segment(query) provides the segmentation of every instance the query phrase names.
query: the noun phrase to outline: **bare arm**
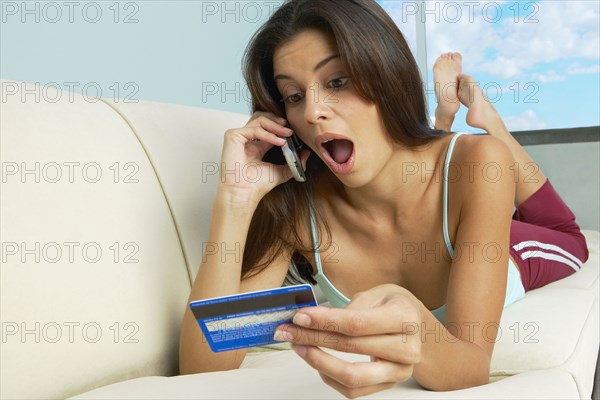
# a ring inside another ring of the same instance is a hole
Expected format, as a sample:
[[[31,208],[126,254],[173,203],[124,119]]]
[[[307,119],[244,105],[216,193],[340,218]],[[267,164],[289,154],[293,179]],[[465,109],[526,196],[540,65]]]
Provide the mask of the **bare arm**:
[[[257,113],[244,128],[233,129],[226,132],[222,157],[222,176],[213,205],[211,224],[208,241],[205,245],[205,253],[190,294],[189,301],[221,296],[280,286],[284,279],[288,268],[289,256],[281,255],[262,272],[250,278],[241,280],[243,254],[252,217],[262,197],[274,187],[290,178],[291,174],[287,166],[277,166],[261,162],[265,152],[275,145],[281,145],[282,140],[276,136],[287,136],[291,133],[283,127],[284,121],[278,120],[273,114]],[[185,374],[238,368],[245,356],[247,350],[241,350],[218,353],[212,352],[190,309],[186,306],[180,340],[180,373]],[[245,182],[242,177],[224,173],[224,171],[235,171],[236,163],[250,163],[261,166],[263,179],[259,181]],[[306,162],[308,154],[304,154],[303,161]]]
[[[503,306],[506,288],[510,223],[515,186],[510,168],[513,158],[507,146],[499,140],[485,136],[472,145],[463,147],[463,153],[469,154],[456,160],[460,162],[472,161],[476,165],[470,180],[466,173],[454,189],[467,194],[463,203],[455,239],[455,251],[460,248],[452,264],[448,287],[446,321],[445,326],[440,324],[426,308],[422,306],[423,324],[421,333],[423,341],[422,361],[415,366],[413,377],[423,386],[432,390],[454,390],[489,383],[489,368]]]
[[[215,200],[209,241],[206,247],[215,246],[216,251],[207,252],[203,257],[203,261],[193,285],[188,301],[239,293],[280,286],[284,280],[289,260],[282,256],[278,257],[267,269],[255,276],[240,282],[242,256],[241,251],[244,247],[252,213],[250,209],[241,209],[231,205],[228,194],[219,194]],[[180,341],[180,373],[185,374],[238,368],[246,354],[247,349],[217,353],[212,352],[190,309],[186,306]],[[224,252],[223,249],[239,249],[239,253]]]

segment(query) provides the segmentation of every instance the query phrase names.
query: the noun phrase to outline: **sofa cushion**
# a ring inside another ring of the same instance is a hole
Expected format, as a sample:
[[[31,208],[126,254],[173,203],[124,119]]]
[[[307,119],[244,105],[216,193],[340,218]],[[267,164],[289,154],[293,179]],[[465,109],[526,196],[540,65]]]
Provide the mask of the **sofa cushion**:
[[[599,269],[600,261],[600,231],[582,230],[582,232],[585,236],[589,251],[589,257],[583,267],[574,274],[545,286],[548,288],[577,288],[589,290],[597,295],[598,295],[598,291],[600,268]]]
[[[255,353],[247,357],[241,369],[231,371],[206,373],[166,378],[158,377],[142,378],[109,386],[76,396],[75,399],[114,399],[118,398],[137,399],[232,399],[236,398],[261,399],[343,399],[342,395],[323,383],[317,372],[310,367],[292,351],[266,353]],[[447,392],[435,392],[424,390],[412,379],[397,385],[392,389],[376,393],[364,398],[383,399],[532,399],[578,399],[579,395],[575,384],[570,374],[560,369],[528,372],[485,385],[462,390]],[[340,357],[350,361],[364,360],[364,356],[359,356],[330,351]]]
[[[508,307],[504,310],[491,364],[491,375],[513,375],[521,372],[560,367],[572,374],[583,397],[590,397],[594,382],[594,371],[598,355],[600,340],[600,316],[598,299],[599,285],[598,277],[600,269],[598,231],[583,231],[587,241],[590,255],[583,267],[573,275],[545,286],[528,292],[524,298]]]
[[[33,85],[2,80],[2,89],[16,84],[20,94],[3,99],[0,122],[2,167],[1,210],[2,253],[0,314],[2,325],[0,398],[62,398],[109,383],[146,375],[176,374],[179,329],[190,285],[177,234],[164,196],[153,169],[137,139],[125,121],[102,101],[90,102],[77,95],[62,93],[60,101],[51,102],[60,95],[49,88],[38,102],[32,94],[22,103],[20,91],[36,91]]]

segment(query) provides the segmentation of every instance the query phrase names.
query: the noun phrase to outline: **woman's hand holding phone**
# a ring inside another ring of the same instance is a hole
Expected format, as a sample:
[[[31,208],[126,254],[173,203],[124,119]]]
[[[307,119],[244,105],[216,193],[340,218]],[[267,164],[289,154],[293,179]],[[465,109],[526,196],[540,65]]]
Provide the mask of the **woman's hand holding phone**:
[[[263,161],[264,155],[274,146],[283,146],[286,142],[286,138],[292,135],[292,130],[286,127],[287,121],[272,113],[264,112],[255,112],[244,127],[229,129],[225,133],[220,169],[220,181],[219,190],[235,191],[236,197],[247,196],[247,200],[254,199],[258,202],[266,194],[278,185],[292,178],[292,173],[287,165],[277,165]],[[306,150],[301,153],[301,161],[304,169],[310,152]]]

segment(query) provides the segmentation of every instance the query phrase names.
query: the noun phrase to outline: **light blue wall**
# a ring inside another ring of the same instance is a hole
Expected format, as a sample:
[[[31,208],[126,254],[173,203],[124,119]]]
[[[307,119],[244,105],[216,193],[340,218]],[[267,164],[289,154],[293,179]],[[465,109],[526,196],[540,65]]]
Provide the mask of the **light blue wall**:
[[[60,86],[65,90],[80,93],[85,86],[88,97],[99,95],[106,98],[125,98],[191,105],[245,113],[250,111],[247,93],[241,72],[241,60],[243,52],[251,36],[282,2],[281,0],[247,1],[108,1],[71,2],[9,1],[0,1],[0,78]]]
[[[582,229],[600,230],[600,178],[599,174],[600,168],[600,142],[587,142],[585,143],[568,143],[528,146],[523,146],[535,162],[548,178],[558,193],[576,216],[576,221]]]

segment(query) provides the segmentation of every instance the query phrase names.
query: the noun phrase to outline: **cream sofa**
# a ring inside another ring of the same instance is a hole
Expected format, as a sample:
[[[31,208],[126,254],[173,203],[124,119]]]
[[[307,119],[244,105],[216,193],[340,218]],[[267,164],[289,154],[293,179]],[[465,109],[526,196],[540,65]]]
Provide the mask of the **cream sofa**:
[[[36,100],[33,85],[3,79],[0,116],[2,173],[1,206],[2,262],[1,273],[1,398],[219,398],[342,398],[322,382],[317,374],[290,350],[250,353],[239,370],[183,376],[177,376],[179,330],[191,283],[202,257],[203,244],[207,239],[211,201],[215,191],[223,131],[231,127],[243,126],[249,116],[213,110],[152,102],[93,101],[46,88]],[[585,231],[591,253],[587,264],[575,275],[532,292],[504,312],[492,364],[491,384],[454,392],[425,392],[412,379],[372,398],[590,398],[599,346],[599,232]],[[363,356],[343,355],[351,360]]]

